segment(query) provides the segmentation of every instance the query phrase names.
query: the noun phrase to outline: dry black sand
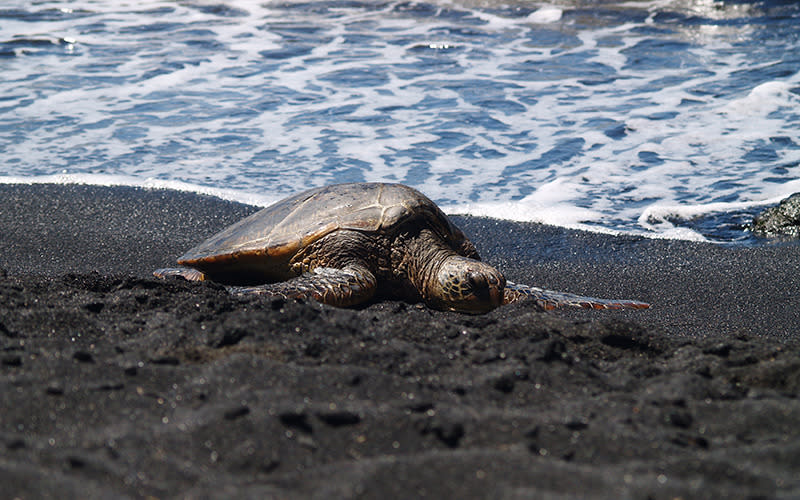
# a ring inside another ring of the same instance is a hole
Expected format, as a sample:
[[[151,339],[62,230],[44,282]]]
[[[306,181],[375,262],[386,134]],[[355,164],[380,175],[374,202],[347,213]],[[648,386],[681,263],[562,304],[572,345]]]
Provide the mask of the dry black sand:
[[[232,297],[215,284],[152,279],[150,272],[254,208],[186,193],[103,187],[0,185],[0,495],[4,498],[290,498],[652,498],[800,498],[800,247],[792,245],[729,249],[707,244],[603,236],[536,225],[456,218],[485,256],[513,280],[572,292],[651,301],[652,310],[632,312],[559,311],[545,314],[530,304],[511,305],[482,316],[451,314],[396,302],[381,302],[355,311],[315,304]]]

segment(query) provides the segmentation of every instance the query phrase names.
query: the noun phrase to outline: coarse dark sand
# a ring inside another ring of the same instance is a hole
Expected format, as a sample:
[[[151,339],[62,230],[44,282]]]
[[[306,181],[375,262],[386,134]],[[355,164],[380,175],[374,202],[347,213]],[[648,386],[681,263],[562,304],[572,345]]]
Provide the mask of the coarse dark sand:
[[[497,265],[513,281],[582,294],[650,301],[647,311],[539,311],[531,302],[512,305],[478,316],[433,311],[421,305],[382,301],[359,309],[338,309],[313,303],[230,296],[220,285],[151,278],[152,269],[170,265],[181,252],[256,209],[206,196],[162,190],[71,185],[0,185],[0,482],[3,498],[470,498],[799,498],[800,486],[800,246],[786,244],[734,249],[711,244],[600,235],[545,226],[454,216],[488,262]]]

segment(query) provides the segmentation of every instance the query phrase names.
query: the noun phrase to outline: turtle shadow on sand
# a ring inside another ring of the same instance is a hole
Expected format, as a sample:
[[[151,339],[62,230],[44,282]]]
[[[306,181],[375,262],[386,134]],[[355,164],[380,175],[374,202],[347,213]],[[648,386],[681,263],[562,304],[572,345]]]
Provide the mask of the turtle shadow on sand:
[[[482,313],[525,298],[532,298],[547,310],[566,305],[600,309],[647,308],[648,304],[639,301],[601,299],[559,292],[508,282],[500,271],[481,261],[475,247],[431,200],[415,189],[399,184],[369,183],[349,183],[332,185],[301,192],[262,210],[219,232],[178,259],[179,268],[159,269],[154,274],[159,277],[180,276],[189,280],[210,280],[228,285],[233,293],[259,294],[278,297],[312,299],[335,306],[352,306],[365,303],[377,295],[415,302],[421,300],[433,308],[470,313]]]

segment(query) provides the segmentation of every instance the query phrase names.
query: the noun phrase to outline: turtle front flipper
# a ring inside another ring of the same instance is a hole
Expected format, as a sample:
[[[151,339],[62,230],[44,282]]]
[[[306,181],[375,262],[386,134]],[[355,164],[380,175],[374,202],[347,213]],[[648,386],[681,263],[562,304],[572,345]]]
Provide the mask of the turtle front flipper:
[[[156,277],[164,279],[171,276],[178,276],[190,281],[204,281],[206,277],[204,273],[196,269],[185,267],[179,267],[175,268],[164,268],[155,270],[152,274]]]
[[[321,267],[292,279],[282,282],[250,287],[228,287],[232,294],[259,294],[273,297],[311,299],[330,305],[343,307],[356,305],[367,301],[374,295],[377,288],[377,280],[372,272],[362,266],[349,266],[342,269]]]
[[[515,302],[524,298],[529,297],[533,299],[546,310],[551,310],[560,307],[569,306],[596,309],[645,309],[651,306],[647,303],[631,300],[602,299],[549,290],[508,282],[504,291],[504,304]]]

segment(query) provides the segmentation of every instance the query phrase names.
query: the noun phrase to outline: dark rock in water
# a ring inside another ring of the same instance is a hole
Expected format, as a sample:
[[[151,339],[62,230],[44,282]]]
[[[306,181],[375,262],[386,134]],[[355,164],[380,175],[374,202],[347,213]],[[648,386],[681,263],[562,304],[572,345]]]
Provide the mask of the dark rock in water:
[[[779,236],[788,236],[794,238],[800,238],[800,193],[797,193],[781,201],[779,205],[767,209],[753,219],[752,230],[756,235],[768,237]]]

